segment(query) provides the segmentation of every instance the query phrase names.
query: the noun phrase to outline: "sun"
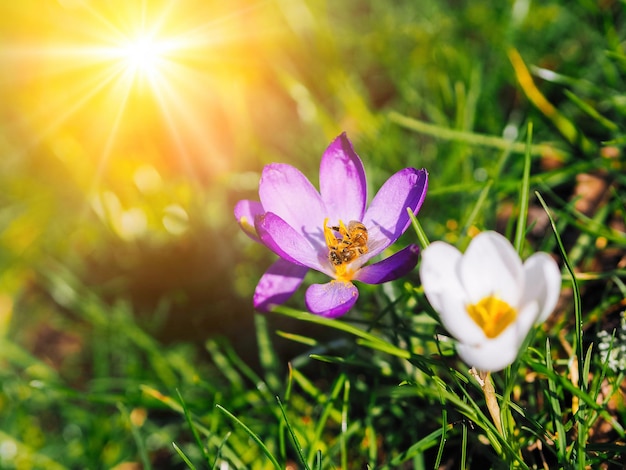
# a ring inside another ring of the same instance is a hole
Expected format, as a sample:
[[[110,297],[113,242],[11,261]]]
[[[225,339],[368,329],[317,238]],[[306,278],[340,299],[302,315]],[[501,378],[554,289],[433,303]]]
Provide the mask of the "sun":
[[[2,33],[0,65],[13,72],[0,80],[0,93],[11,100],[6,119],[0,112],[0,128],[17,129],[11,134],[25,136],[18,146],[24,154],[48,147],[74,171],[86,174],[77,178],[87,194],[93,194],[128,177],[133,165],[148,162],[164,172],[177,172],[193,181],[227,172],[235,160],[225,157],[240,144],[232,136],[251,124],[247,103],[254,102],[265,64],[272,61],[263,60],[265,44],[274,45],[277,37],[272,26],[257,26],[258,18],[271,19],[276,13],[267,1],[257,0],[248,6],[234,9],[226,2],[209,2],[197,0],[124,1],[91,2],[80,0],[59,0],[49,2],[50,15],[33,15],[31,10],[17,2],[10,20],[0,19]]]
[[[159,38],[148,34],[141,34],[128,39],[116,46],[114,55],[122,62],[126,71],[134,76],[148,77],[151,80],[155,80],[167,63],[168,53],[172,53],[175,49],[168,40]]]
[[[143,73],[151,75],[158,67],[158,63],[161,58],[161,51],[159,45],[152,38],[146,37],[139,37],[126,45],[121,47],[120,51],[122,58],[126,63],[127,67],[137,72]]]

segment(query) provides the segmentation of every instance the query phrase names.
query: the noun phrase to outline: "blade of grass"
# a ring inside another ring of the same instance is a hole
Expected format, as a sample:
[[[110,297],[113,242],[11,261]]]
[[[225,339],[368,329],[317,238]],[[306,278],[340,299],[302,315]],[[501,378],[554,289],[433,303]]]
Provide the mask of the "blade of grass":
[[[334,403],[344,385],[346,378],[346,373],[341,373],[335,381],[331,390],[329,398],[324,405],[322,412],[318,419],[315,429],[313,443],[320,441],[327,422],[329,418],[334,410]],[[314,445],[311,445],[309,455],[307,460],[312,462],[315,451]]]
[[[347,377],[344,383],[343,404],[342,402],[341,423],[340,448],[342,468],[348,468],[347,438],[346,435],[347,429],[350,392],[350,381]]]
[[[217,368],[226,378],[235,389],[239,390],[243,390],[245,387],[244,381],[240,373],[235,368],[224,353],[216,340],[212,339],[206,341],[205,346]]]
[[[141,391],[151,398],[156,400],[166,406],[170,409],[178,413],[183,414],[183,410],[180,404],[175,400],[168,396],[164,395],[157,390],[147,385],[140,385]],[[225,441],[216,436],[214,431],[210,430],[192,417],[197,430],[209,439],[209,444],[222,448]],[[224,456],[237,468],[243,467],[244,463],[239,458],[235,451],[229,447],[224,447]],[[212,425],[216,430],[221,422],[217,419],[218,413],[215,413],[215,416],[211,418]],[[216,403],[216,410],[218,406]]]
[[[537,191],[536,194],[549,219],[559,247],[563,259],[572,281],[575,315],[575,330],[576,340],[574,354],[577,360],[578,372],[578,384],[574,384],[580,388],[583,396],[588,397],[586,392],[587,382],[584,378],[583,335],[582,331],[583,325],[580,291],[578,285],[574,272],[559,234],[557,230],[552,216],[545,202]],[[576,413],[579,426],[577,440],[577,466],[579,470],[583,470],[586,466],[585,461],[586,459],[585,448],[587,436],[583,429],[584,425],[586,412],[583,406],[580,406]]]
[[[598,112],[596,108],[592,107],[569,90],[567,88],[563,88],[564,94],[573,102],[584,112],[592,118],[601,125],[611,132],[615,132],[619,131],[619,126],[602,115]]]
[[[555,371],[549,369],[543,364],[536,362],[530,364],[535,372],[545,375],[552,380],[559,383],[561,387],[584,403],[587,407],[600,414],[613,428],[622,438],[626,436],[626,433],[623,426],[605,409],[594,400],[589,394],[582,391],[567,378],[560,375]]]
[[[206,447],[202,442],[195,426],[193,422],[190,414],[182,395],[178,389],[176,389],[176,392],[183,411],[184,416],[191,431],[195,441],[202,455],[206,461],[210,468],[211,465],[210,458],[207,452]]]
[[[444,448],[447,441],[447,410],[445,406],[445,399],[443,393],[440,393],[440,400],[442,411],[442,424],[441,429],[442,431],[437,454],[435,461],[434,468],[440,468],[441,458],[442,460]]]
[[[526,150],[525,144],[517,142],[513,142],[504,138],[451,129],[417,120],[393,111],[389,115],[389,119],[397,124],[408,129],[424,134],[445,140],[459,141],[467,144],[481,146],[510,151],[514,153],[524,153]],[[540,155],[548,153],[564,158],[566,154],[549,145],[534,145],[531,149],[533,155]]]
[[[322,470],[322,452],[323,451],[319,450],[318,451],[316,454],[316,458],[314,464],[314,468],[317,470]]]
[[[566,463],[566,432],[562,420],[563,416],[560,403],[560,399],[556,382],[548,376],[548,396],[554,429],[556,436],[558,461],[562,464]],[[551,356],[551,351],[549,337],[546,340],[546,368],[555,374]]]
[[[304,451],[293,429],[288,420],[285,410],[279,397],[276,395],[276,400],[283,417],[286,426],[288,431],[291,436],[299,458],[302,464],[306,470],[311,470],[304,455]]]
[[[175,442],[171,442],[174,449],[185,463],[189,469],[194,470],[196,470],[196,468],[189,459]]]
[[[362,338],[372,343],[377,343],[383,345],[388,345],[389,351],[396,347],[376,336],[358,328],[344,321],[339,321],[318,316],[312,314],[307,312],[298,311],[284,306],[278,306],[273,309],[272,312],[291,317],[300,320],[325,326],[346,332],[358,337]],[[406,351],[398,348],[397,354],[401,357],[406,355]]]
[[[240,358],[229,343],[225,342],[223,349],[230,363],[240,371],[243,376],[253,383],[261,396],[268,404],[272,403],[271,394],[267,385],[259,375],[254,372],[251,367],[247,365],[247,363]]]
[[[570,120],[561,113],[550,103],[536,86],[530,73],[519,52],[513,48],[508,49],[509,58],[512,65],[519,84],[527,97],[533,104],[538,109],[549,119],[562,135],[571,145],[579,147],[584,153],[589,154],[593,152],[595,146],[576,127]]]
[[[529,122],[527,129],[526,151],[524,157],[524,165],[519,205],[520,206],[514,243],[515,248],[518,254],[521,256],[523,248],[524,239],[528,214],[529,200],[529,184],[531,160],[531,148],[533,127],[532,122]]]
[[[417,218],[411,209],[407,207],[407,212],[410,218],[413,227],[416,233],[422,249],[425,249],[430,243],[427,236]]]
[[[306,345],[312,347],[317,346],[318,342],[316,339],[301,335],[285,332],[277,329],[276,333],[277,335],[295,342]]]
[[[220,458],[222,450],[223,447],[230,436],[232,432],[228,432],[224,438],[220,443],[217,449],[214,463],[212,467],[211,468],[212,470],[216,470],[217,469],[220,462]]]
[[[257,444],[268,459],[277,470],[281,470],[282,468],[276,459],[267,447],[256,433],[255,433],[247,426],[240,420],[224,407],[216,403],[215,407],[243,429],[253,441]]]
[[[260,363],[265,373],[265,382],[270,389],[275,391],[280,389],[282,384],[279,372],[279,366],[280,362],[272,345],[269,329],[267,325],[267,319],[264,315],[256,314],[254,317],[256,329]]]
[[[447,424],[437,429],[410,446],[407,450],[394,457],[391,461],[391,465],[396,466],[401,464],[407,461],[429,449],[438,445],[441,440],[441,436],[449,430],[452,430],[452,424]],[[439,468],[435,466],[434,468]]]
[[[537,190],[535,193],[548,217],[566,268],[570,276],[572,284],[575,315],[576,348],[575,352],[579,357],[582,353],[583,347],[582,329],[583,325],[580,292],[575,273],[571,265],[560,236],[558,232],[553,218],[548,207],[540,193]],[[584,369],[583,361],[579,358],[578,362],[579,372],[579,377],[583,377]]]

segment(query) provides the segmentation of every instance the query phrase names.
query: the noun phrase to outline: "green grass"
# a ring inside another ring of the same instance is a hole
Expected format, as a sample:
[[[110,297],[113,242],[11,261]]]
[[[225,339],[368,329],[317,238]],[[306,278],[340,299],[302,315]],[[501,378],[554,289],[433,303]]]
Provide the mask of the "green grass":
[[[0,469],[129,468],[299,468],[308,469],[365,468],[521,468],[620,468],[624,467],[626,407],[623,370],[608,359],[624,363],[623,316],[626,309],[626,97],[625,8],[621,2],[528,2],[504,2],[322,1],[276,2],[275,27],[283,31],[279,59],[267,66],[277,100],[270,130],[261,118],[246,127],[249,149],[228,175],[212,180],[206,187],[173,177],[161,197],[188,200],[191,231],[183,240],[161,235],[145,242],[122,241],[86,214],[79,234],[67,246],[64,231],[76,225],[75,214],[52,207],[81,207],[67,192],[61,177],[42,189],[27,166],[6,166],[0,177],[0,253],[2,326],[0,340]],[[288,161],[316,182],[319,159],[327,143],[345,129],[365,163],[371,195],[392,173],[408,165],[429,170],[430,188],[420,214],[402,240],[422,244],[442,239],[464,249],[478,229],[504,232],[524,258],[537,251],[553,253],[563,268],[563,295],[554,315],[531,335],[514,365],[492,376],[504,426],[501,433],[491,419],[481,387],[454,353],[454,346],[425,297],[416,272],[385,286],[363,286],[357,306],[341,320],[320,319],[305,312],[301,290],[289,303],[264,316],[251,309],[253,288],[272,257],[239,232],[230,211],[237,199],[256,196],[257,173],[267,161]],[[47,235],[20,244],[32,229]],[[224,111],[236,123],[240,107]],[[313,114],[293,114],[294,105]],[[18,182],[28,185],[27,197]]]

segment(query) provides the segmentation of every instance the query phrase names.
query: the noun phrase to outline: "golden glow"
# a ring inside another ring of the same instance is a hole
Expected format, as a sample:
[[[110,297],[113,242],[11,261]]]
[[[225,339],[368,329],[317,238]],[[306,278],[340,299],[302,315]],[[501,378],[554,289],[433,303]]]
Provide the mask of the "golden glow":
[[[488,338],[492,339],[500,335],[508,326],[514,322],[517,316],[517,311],[507,303],[494,296],[487,296],[475,304],[466,306],[469,315],[483,331]]]
[[[192,184],[222,175],[233,169],[234,153],[243,154],[238,136],[250,131],[250,109],[264,105],[259,99],[261,83],[267,83],[260,65],[273,63],[267,47],[271,42],[264,29],[278,18],[266,1],[234,9],[231,3],[194,0],[125,1],[92,2],[81,0],[53,0],[43,3],[41,14],[33,14],[32,6],[19,2],[8,4],[0,19],[0,66],[9,72],[0,79],[0,94],[3,98],[0,126],[13,146],[25,154],[51,149],[51,156],[71,172],[76,182],[89,195],[133,179],[133,173],[147,163],[166,178],[172,174],[185,176]]]

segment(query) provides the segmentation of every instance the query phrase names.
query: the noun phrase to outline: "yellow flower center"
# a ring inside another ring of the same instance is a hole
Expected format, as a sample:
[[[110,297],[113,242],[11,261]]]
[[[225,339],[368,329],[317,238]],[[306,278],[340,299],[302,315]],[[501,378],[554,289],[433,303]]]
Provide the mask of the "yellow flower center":
[[[514,322],[517,316],[517,311],[507,303],[492,295],[484,298],[477,303],[466,307],[468,314],[483,331],[488,338],[492,339],[500,335],[510,324]]]
[[[338,226],[328,226],[328,217],[324,221],[324,233],[325,239],[328,249],[328,258],[330,262],[335,270],[338,280],[349,281],[355,272],[347,266],[363,254],[368,252],[368,233],[366,227],[360,222],[351,220],[347,226],[340,220]]]

